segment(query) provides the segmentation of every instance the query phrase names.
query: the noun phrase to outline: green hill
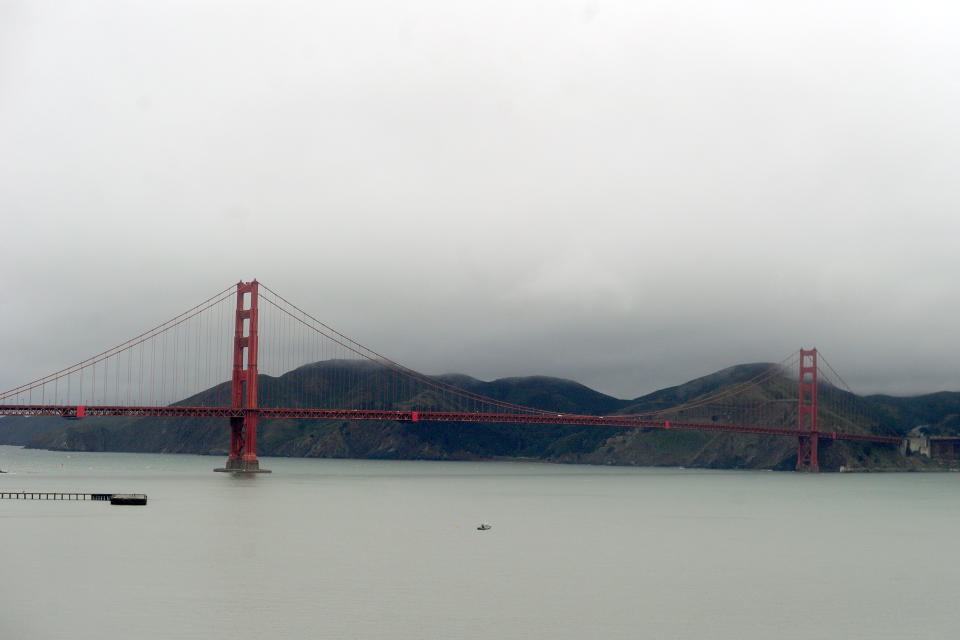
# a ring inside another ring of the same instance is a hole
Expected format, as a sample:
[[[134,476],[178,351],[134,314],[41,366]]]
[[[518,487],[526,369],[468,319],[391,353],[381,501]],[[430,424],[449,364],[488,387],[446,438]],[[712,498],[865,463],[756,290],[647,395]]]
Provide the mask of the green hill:
[[[927,435],[944,436],[960,436],[960,392],[939,392],[913,397],[900,397],[885,395],[876,395],[868,396],[864,399],[871,404],[882,421],[889,424],[903,425],[908,430],[914,429]]]
[[[796,459],[796,441],[782,437],[651,429],[632,430],[573,426],[411,422],[369,422],[263,419],[258,430],[258,454],[265,456],[462,460],[505,458],[621,465],[661,465],[718,468],[756,468],[793,469]],[[561,412],[601,415],[658,413],[658,418],[679,421],[733,423],[747,422],[792,429],[796,423],[796,381],[765,363],[739,365],[631,400],[621,400],[595,391],[573,381],[540,376],[507,378],[486,382],[455,373],[437,377],[469,392],[517,404]],[[69,421],[57,418],[6,418],[0,421],[0,443],[61,450],[192,453],[227,455],[228,427],[225,419],[97,418]],[[260,376],[261,406],[309,407],[309,400],[330,396],[351,398],[354,406],[407,409],[423,404],[446,406],[442,394],[436,391],[403,391],[403,383],[394,373],[372,364],[353,361],[322,361],[293,370],[280,377]],[[820,388],[820,430],[902,435],[921,425],[935,433],[957,431],[960,413],[960,392],[901,399],[889,396],[860,397],[824,384]],[[820,468],[898,469],[937,466],[917,458],[905,458],[893,447],[821,440]],[[175,404],[187,406],[224,406],[229,396],[229,383],[224,383]],[[390,406],[381,395],[384,388],[394,388],[402,399]],[[760,376],[765,383],[735,394]]]

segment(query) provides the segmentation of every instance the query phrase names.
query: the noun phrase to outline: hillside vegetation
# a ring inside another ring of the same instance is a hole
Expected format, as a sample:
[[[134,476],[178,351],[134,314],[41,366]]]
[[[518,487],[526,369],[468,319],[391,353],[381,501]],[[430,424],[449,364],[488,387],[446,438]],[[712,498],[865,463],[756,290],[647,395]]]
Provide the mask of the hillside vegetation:
[[[519,459],[598,464],[760,469],[793,469],[796,462],[796,441],[791,438],[677,430],[600,428],[576,426],[412,422],[367,422],[263,419],[258,430],[258,454],[264,456],[452,460]],[[461,375],[439,376],[442,380],[478,394],[517,404],[561,412],[601,415],[642,414],[688,405],[658,416],[662,419],[697,422],[750,422],[791,429],[796,423],[796,382],[781,374],[724,401],[697,406],[699,399],[737,389],[771,369],[771,364],[759,363],[736,366],[631,400],[616,399],[569,380],[546,377],[506,378],[487,382]],[[0,420],[0,443],[58,450],[192,453],[223,456],[227,454],[228,426],[226,419],[97,418],[69,421],[58,418],[6,418]],[[934,433],[957,433],[960,427],[960,393],[942,393],[910,398],[883,396],[860,397],[825,385],[820,390],[821,430],[902,435],[920,426]],[[371,364],[345,361],[328,361],[302,367],[278,378],[260,377],[261,397],[270,397],[280,406],[300,406],[333,379],[355,381],[345,395],[370,401],[377,377],[384,373]],[[905,458],[893,446],[847,443],[821,439],[820,465],[823,470],[936,468],[937,464],[915,457]],[[221,404],[230,387],[226,382],[178,403],[185,406]],[[398,410],[415,406],[413,397],[396,402]]]

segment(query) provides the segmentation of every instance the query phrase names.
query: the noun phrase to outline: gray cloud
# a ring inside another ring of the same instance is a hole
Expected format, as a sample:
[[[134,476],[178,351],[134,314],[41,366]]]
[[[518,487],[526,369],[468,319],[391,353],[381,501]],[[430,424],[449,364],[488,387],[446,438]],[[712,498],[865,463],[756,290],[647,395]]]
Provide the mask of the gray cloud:
[[[608,393],[630,397],[738,362],[779,359],[802,345],[818,345],[856,390],[909,392],[960,389],[955,176],[960,164],[959,12],[951,3],[815,2],[794,6],[746,0],[741,2],[397,3],[5,3],[0,11],[0,243],[5,301],[0,327],[0,386],[6,388],[89,356],[191,306],[229,283],[255,276],[325,321],[378,350],[428,372],[458,371],[481,377],[542,373],[574,378]]]

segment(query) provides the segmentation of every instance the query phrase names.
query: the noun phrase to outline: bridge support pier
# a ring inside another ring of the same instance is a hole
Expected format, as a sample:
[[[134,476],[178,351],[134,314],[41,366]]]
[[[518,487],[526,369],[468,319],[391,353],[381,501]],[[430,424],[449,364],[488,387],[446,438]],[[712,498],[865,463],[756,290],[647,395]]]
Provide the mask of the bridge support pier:
[[[818,457],[817,387],[817,349],[808,350],[800,349],[800,357],[798,391],[798,429],[806,434],[798,435],[798,446],[797,471],[819,472]]]
[[[248,283],[239,282],[237,286],[237,308],[236,312],[232,388],[232,409],[244,409],[242,417],[230,417],[230,453],[225,467],[214,469],[219,472],[246,473],[270,473],[260,467],[256,452],[256,434],[258,422],[258,371],[257,366],[258,344],[258,282],[254,280]],[[249,293],[249,307],[246,299]]]

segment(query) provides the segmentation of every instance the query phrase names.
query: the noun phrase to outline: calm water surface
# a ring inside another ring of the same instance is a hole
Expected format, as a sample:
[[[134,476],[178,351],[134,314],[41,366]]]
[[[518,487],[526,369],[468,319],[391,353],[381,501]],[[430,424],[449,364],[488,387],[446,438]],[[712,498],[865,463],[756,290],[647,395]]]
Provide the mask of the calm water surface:
[[[122,507],[90,502],[0,501],[0,639],[257,638],[552,638],[946,638],[956,634],[960,565],[954,556],[960,525],[960,474],[802,474],[645,469],[501,463],[451,463],[262,459],[273,475],[243,478],[212,473],[220,458],[173,455],[53,453],[0,446],[0,488],[11,490],[148,493],[148,507]],[[494,525],[490,532],[475,531],[481,520]]]

